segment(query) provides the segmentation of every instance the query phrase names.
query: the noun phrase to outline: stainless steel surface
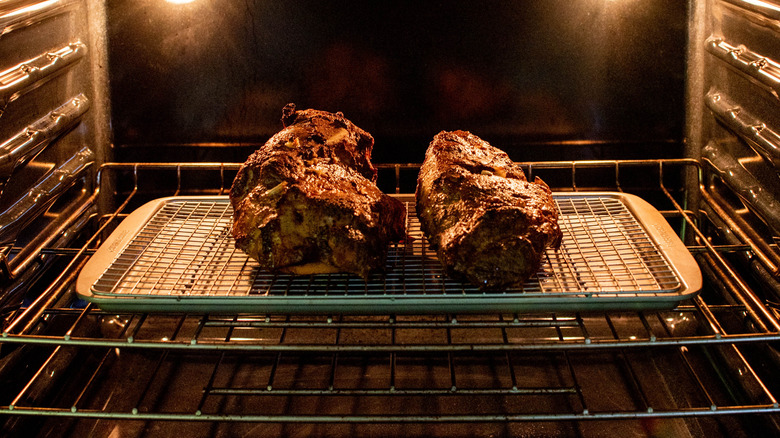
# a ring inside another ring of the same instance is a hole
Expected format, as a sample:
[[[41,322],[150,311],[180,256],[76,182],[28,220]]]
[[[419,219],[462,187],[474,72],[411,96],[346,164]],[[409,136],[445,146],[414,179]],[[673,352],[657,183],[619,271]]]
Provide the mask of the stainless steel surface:
[[[739,252],[727,256],[735,265],[718,261],[708,274],[727,291],[738,290],[738,293],[725,292],[727,296],[747,306],[759,325],[776,327],[777,298],[778,222],[776,204],[780,196],[780,181],[775,164],[777,142],[775,138],[780,125],[777,92],[774,85],[780,51],[777,43],[780,26],[778,3],[737,0],[702,2],[700,19],[693,25],[699,30],[696,42],[706,49],[706,53],[688,68],[695,82],[702,83],[698,93],[688,97],[693,101],[703,100],[703,104],[689,113],[689,124],[701,128],[689,146],[691,156],[701,157],[706,164],[700,189],[702,214],[711,222],[708,231],[710,238],[756,249],[745,253]],[[707,262],[715,261],[715,256],[707,256]]]
[[[736,104],[727,100],[728,99],[715,92],[709,92],[705,99],[707,106],[717,118],[751,147],[762,157],[776,169],[780,172],[780,135],[769,127],[765,123],[743,110]]]
[[[2,189],[0,193],[1,230],[3,246],[0,252],[0,284],[2,288],[1,304],[7,313],[31,298],[30,290],[58,265],[61,259],[51,248],[67,247],[77,240],[97,209],[89,197],[96,159],[100,161],[110,152],[106,142],[99,143],[97,133],[110,124],[98,114],[105,114],[105,103],[97,83],[106,86],[98,66],[106,44],[98,45],[100,32],[104,28],[95,1],[53,0],[40,1],[8,0],[0,2],[0,62],[1,80],[0,137],[2,141]]]
[[[79,179],[84,177],[86,171],[94,162],[94,156],[91,150],[85,147],[71,158],[55,169],[33,187],[22,197],[17,200],[9,207],[0,213],[0,242],[6,243],[14,240],[22,229],[43,212],[62,194],[75,184]]]
[[[742,10],[756,13],[768,20],[780,21],[780,7],[770,1],[740,0],[723,0],[723,1],[739,8]]]
[[[27,60],[0,73],[0,103],[4,107],[10,102],[14,100],[34,87],[40,86],[45,81],[51,79],[53,75],[60,73],[63,69],[83,58],[86,47],[80,41],[68,45],[55,51],[42,54],[33,59]]]
[[[62,135],[79,122],[89,106],[89,101],[83,95],[79,95],[51,112],[0,145],[0,195],[2,195],[6,184],[16,169],[30,161],[58,137]]]
[[[711,166],[711,170],[721,178],[748,205],[770,226],[777,232],[780,228],[780,202],[767,187],[766,183],[771,181],[761,181],[752,174],[719,143],[711,142],[702,150],[703,157]]]
[[[43,247],[54,242],[67,246],[75,237],[72,226],[84,221],[73,217],[74,212],[88,211],[90,206],[84,204],[83,194],[91,190],[88,184],[92,181],[95,157],[105,157],[104,152],[95,153],[96,112],[101,107],[94,98],[92,66],[95,55],[88,48],[94,40],[89,28],[101,28],[99,20],[87,19],[88,4],[81,1],[30,1],[13,0],[0,2],[0,62],[1,80],[0,136],[3,142],[3,170],[0,203],[3,249],[4,291],[20,290],[20,278],[26,278],[28,283],[39,275],[37,260]],[[38,236],[40,232],[55,232],[59,234]]]
[[[729,44],[729,43],[718,38],[712,38],[707,41],[707,47],[710,53],[711,53],[765,87],[771,94],[780,100],[780,92],[780,64],[771,59],[754,52],[742,45],[738,47]]]
[[[17,29],[26,27],[32,24],[43,20],[57,14],[72,1],[68,0],[49,0],[45,1],[25,0],[10,0],[4,2],[0,11],[0,36]]]
[[[720,162],[722,166],[715,165],[712,171],[719,178],[724,178],[732,171],[743,176],[729,178],[728,185],[742,193],[746,207],[777,228],[776,220],[772,218],[770,198],[777,199],[780,194],[780,179],[774,166],[777,149],[776,133],[780,124],[777,108],[780,104],[775,87],[777,82],[777,68],[780,52],[776,43],[778,30],[777,7],[773,2],[709,1],[711,10],[703,25],[708,33],[702,43],[707,49],[707,55],[696,68],[706,94],[692,97],[704,100],[707,105],[690,117],[703,125],[703,134],[693,149],[710,151],[710,163]],[[741,206],[732,203],[731,209],[741,210]]]

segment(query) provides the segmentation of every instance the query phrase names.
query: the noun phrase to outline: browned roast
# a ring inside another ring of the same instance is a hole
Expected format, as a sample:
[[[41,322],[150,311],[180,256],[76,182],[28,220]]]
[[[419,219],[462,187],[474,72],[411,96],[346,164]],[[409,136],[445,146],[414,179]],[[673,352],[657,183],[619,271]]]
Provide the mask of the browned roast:
[[[314,110],[296,110],[294,104],[288,104],[283,111],[283,129],[272,137],[242,165],[231,187],[230,198],[234,211],[232,232],[237,247],[258,261],[263,267],[276,271],[298,274],[341,272],[354,273],[365,277],[384,268],[388,243],[405,237],[405,212],[403,203],[382,193],[375,184],[377,172],[370,159],[374,138],[340,114]]]
[[[416,190],[417,214],[424,232],[448,275],[471,282],[483,289],[498,289],[521,283],[538,271],[546,247],[559,247],[562,236],[558,223],[558,213],[549,187],[538,178],[533,182],[527,181],[522,169],[511,161],[506,153],[467,131],[455,131],[438,133],[429,145],[418,178]]]

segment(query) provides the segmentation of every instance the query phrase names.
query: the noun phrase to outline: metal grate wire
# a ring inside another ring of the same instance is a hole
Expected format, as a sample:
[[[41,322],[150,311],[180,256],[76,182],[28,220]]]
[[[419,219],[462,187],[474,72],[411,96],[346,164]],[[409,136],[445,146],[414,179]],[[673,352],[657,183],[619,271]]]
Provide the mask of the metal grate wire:
[[[232,210],[228,198],[187,199],[166,201],[108,267],[93,287],[93,294],[134,297],[174,296],[189,297],[240,297],[287,296],[321,298],[344,296],[514,296],[523,297],[561,295],[566,296],[654,296],[676,292],[682,286],[677,274],[634,215],[617,197],[555,195],[555,199],[561,214],[560,223],[564,236],[561,249],[547,251],[541,269],[521,287],[499,292],[488,293],[447,277],[433,252],[428,247],[415,214],[413,202],[408,202],[408,238],[389,247],[386,273],[375,275],[367,281],[348,274],[297,276],[274,273],[264,269],[235,247],[230,233]]]

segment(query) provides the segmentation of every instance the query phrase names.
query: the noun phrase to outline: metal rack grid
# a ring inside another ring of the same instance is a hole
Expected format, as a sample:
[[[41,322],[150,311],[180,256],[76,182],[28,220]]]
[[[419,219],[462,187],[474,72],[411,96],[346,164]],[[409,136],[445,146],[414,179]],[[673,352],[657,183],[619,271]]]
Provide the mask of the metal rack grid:
[[[317,300],[326,302],[332,296],[361,297],[372,301],[374,310],[381,313],[389,303],[377,299],[382,297],[445,296],[456,300],[468,297],[487,299],[496,296],[524,299],[539,296],[578,297],[622,296],[627,297],[676,295],[682,285],[675,271],[647,233],[644,227],[620,198],[603,194],[590,196],[554,195],[561,215],[559,223],[564,235],[561,248],[547,250],[540,270],[521,287],[498,292],[487,292],[447,277],[433,252],[429,250],[414,210],[414,202],[406,201],[408,238],[389,247],[385,274],[377,274],[367,281],[345,274],[316,275],[303,277],[273,273],[259,268],[257,263],[235,248],[230,233],[232,210],[228,198],[170,198],[162,202],[146,223],[140,224],[136,235],[107,267],[91,289],[92,293],[111,297],[146,298],[177,296],[182,300],[169,306],[155,304],[157,309],[175,311],[184,300],[195,300],[206,297],[220,297],[226,300],[238,297],[297,297],[310,299],[300,311],[317,311]]]
[[[731,399],[730,388],[715,377],[722,371],[701,356],[730,356],[754,343],[780,339],[777,334],[724,333],[704,335],[695,334],[707,326],[704,309],[687,305],[670,312],[590,314],[391,316],[374,317],[350,316],[313,317],[270,315],[213,316],[110,314],[93,309],[47,312],[70,322],[64,336],[7,337],[14,342],[53,344],[37,347],[51,352],[50,359],[67,353],[59,347],[81,347],[79,366],[83,375],[63,383],[63,395],[44,407],[30,393],[36,385],[22,387],[9,404],[0,407],[0,414],[74,419],[73,430],[80,434],[92,419],[114,420],[176,421],[158,427],[162,430],[181,430],[178,421],[197,422],[361,425],[454,423],[577,422],[592,420],[696,419],[755,413],[780,413],[774,390],[761,383],[766,377],[747,360],[741,366],[747,383],[758,388],[749,404]],[[707,309],[718,319],[728,319],[745,311],[741,306],[719,306]],[[102,339],[80,335],[96,328],[103,333]],[[112,397],[117,385],[126,386],[121,397]],[[613,381],[607,386],[601,381],[607,374]],[[176,403],[165,394],[178,394]],[[29,382],[44,378],[37,374]]]
[[[107,313],[88,305],[83,309],[55,306],[53,299],[29,307],[2,333],[2,343],[38,350],[43,358],[21,375],[0,404],[0,416],[45,417],[59,425],[68,418],[63,430],[74,433],[123,423],[130,430],[142,420],[152,422],[161,430],[182,433],[207,420],[228,431],[245,431],[254,422],[268,423],[267,433],[287,434],[292,423],[300,434],[357,433],[388,425],[390,433],[421,434],[414,424],[443,424],[447,431],[463,434],[462,423],[483,425],[488,433],[509,433],[529,422],[537,432],[561,427],[573,435],[602,428],[607,420],[619,430],[621,425],[661,421],[674,427],[695,420],[703,434],[722,434],[723,420],[750,414],[750,425],[780,413],[773,380],[764,360],[750,353],[780,340],[778,325],[747,298],[723,302],[708,293],[667,312],[560,313],[461,315],[296,316],[271,314],[226,316]],[[679,206],[678,191],[669,191],[663,182],[670,169],[698,169],[698,163],[690,160],[655,160],[645,162],[551,163],[549,168],[569,172],[576,182],[582,167],[614,172],[617,189],[627,187],[618,176],[627,167],[655,170],[659,191],[669,198],[674,210],[663,212],[671,220],[693,216]],[[61,396],[43,401],[36,394],[47,383],[50,364],[75,353],[81,371],[62,382]],[[719,247],[697,240],[688,249],[717,265],[729,252],[750,250],[744,247]],[[739,371],[743,396],[736,395],[719,362]],[[140,165],[109,165],[101,171],[128,170],[137,175]],[[131,389],[124,398],[110,396],[121,382]],[[118,218],[136,192],[132,192],[111,217]],[[684,221],[696,234],[701,233],[695,220]],[[66,252],[76,268],[80,253]],[[183,404],[174,404],[166,394],[178,397]],[[606,390],[605,379],[618,385]],[[161,165],[166,168],[183,169],[179,165]]]

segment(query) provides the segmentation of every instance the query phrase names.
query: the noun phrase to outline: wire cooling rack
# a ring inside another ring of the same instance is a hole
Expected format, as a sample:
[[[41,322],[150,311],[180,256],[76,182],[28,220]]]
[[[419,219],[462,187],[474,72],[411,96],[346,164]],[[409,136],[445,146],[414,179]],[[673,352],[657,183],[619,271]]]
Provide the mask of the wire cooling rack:
[[[406,198],[408,236],[404,241],[389,245],[385,274],[376,274],[367,280],[348,274],[329,274],[305,276],[272,273],[236,249],[230,233],[232,211],[228,197],[198,197],[166,198],[152,202],[127,218],[93,257],[82,273],[77,290],[86,298],[109,310],[236,312],[356,312],[381,313],[430,311],[507,311],[670,307],[698,290],[699,272],[691,269],[692,259],[658,212],[638,198],[620,193],[555,194],[564,239],[560,248],[547,250],[540,270],[521,286],[498,292],[487,292],[447,277],[433,251],[428,246],[416,217],[413,199]]]

